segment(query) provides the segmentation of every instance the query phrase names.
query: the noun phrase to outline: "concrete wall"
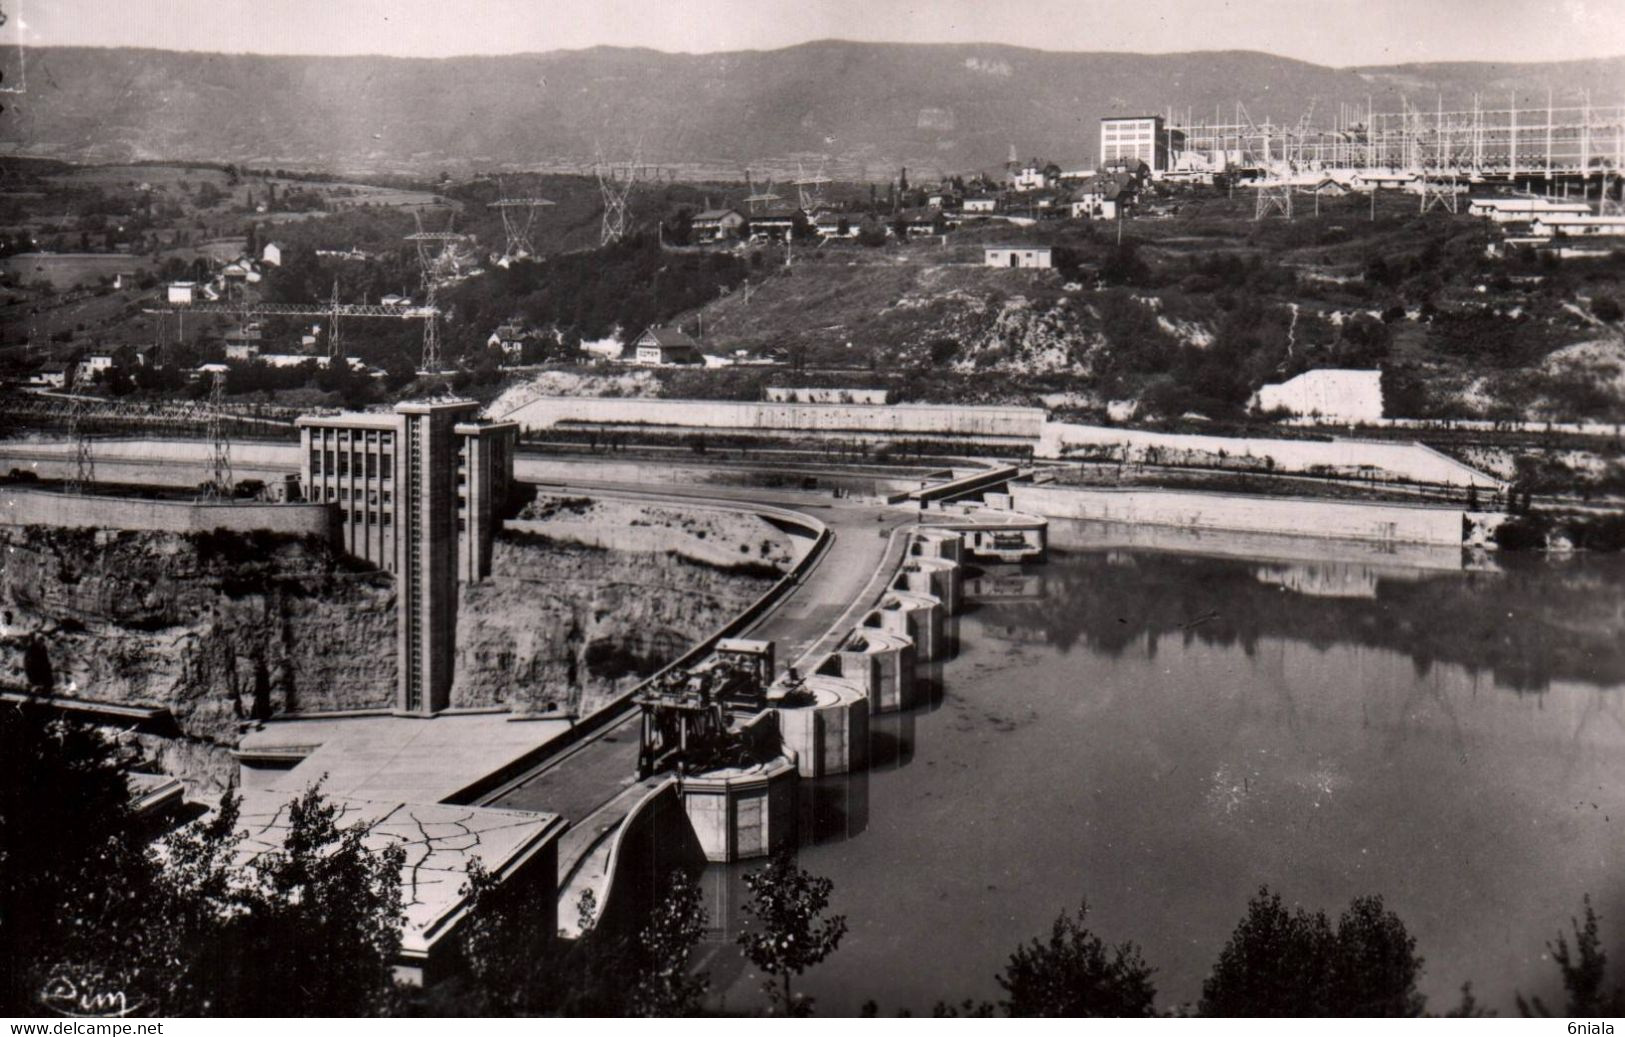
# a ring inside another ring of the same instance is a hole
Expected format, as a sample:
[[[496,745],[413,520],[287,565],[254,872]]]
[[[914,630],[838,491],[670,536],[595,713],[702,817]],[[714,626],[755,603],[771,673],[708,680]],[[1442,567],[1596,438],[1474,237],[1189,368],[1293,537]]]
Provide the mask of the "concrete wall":
[[[327,504],[284,504],[253,502],[213,502],[162,500],[71,494],[16,487],[0,487],[0,523],[11,525],[37,525],[74,528],[96,528],[174,532],[202,532],[219,528],[242,532],[260,530],[296,535],[313,535],[332,540],[336,529],[337,509]]]
[[[675,486],[689,489],[703,485],[801,489],[805,487],[827,492],[837,487],[853,495],[882,498],[916,489],[922,484],[920,476],[888,476],[881,474],[816,470],[780,465],[765,460],[758,465],[711,464],[705,465],[675,463],[664,460],[619,460],[608,457],[566,458],[530,454],[516,458],[516,477],[525,481],[568,484],[576,481]]]
[[[1020,485],[1011,485],[1016,508],[1045,517],[1350,539],[1394,543],[1461,545],[1463,536],[1463,510],[1456,508],[1350,502],[1160,490],[1127,490]]]
[[[801,403],[886,405],[889,401],[889,389],[767,387],[765,391],[766,401],[780,403],[786,402]]]
[[[1125,459],[1131,463],[1143,462],[1154,456],[1157,463],[1211,465],[1262,470],[1267,461],[1273,461],[1273,471],[1281,473],[1321,472],[1465,487],[1499,488],[1500,481],[1420,444],[1343,439],[1328,441],[1253,439],[1164,433],[1053,422],[1046,424],[1034,456],[1049,458],[1076,456]]]
[[[1045,412],[1038,408],[908,404],[891,406],[618,398],[538,397],[491,418],[518,422],[526,429],[548,428],[561,422],[605,423],[721,430],[870,433],[930,436],[971,436],[1037,439],[1044,425]]]
[[[93,458],[97,480],[149,484],[170,487],[195,487],[210,478],[211,446],[207,439],[130,438],[126,439],[98,439],[93,442]],[[16,468],[36,473],[42,478],[60,479],[70,474],[75,464],[75,444],[64,440],[17,440],[0,442],[0,472]],[[295,443],[239,442],[233,444],[231,454],[233,474],[236,479],[255,478],[270,482],[301,471],[299,445]]]

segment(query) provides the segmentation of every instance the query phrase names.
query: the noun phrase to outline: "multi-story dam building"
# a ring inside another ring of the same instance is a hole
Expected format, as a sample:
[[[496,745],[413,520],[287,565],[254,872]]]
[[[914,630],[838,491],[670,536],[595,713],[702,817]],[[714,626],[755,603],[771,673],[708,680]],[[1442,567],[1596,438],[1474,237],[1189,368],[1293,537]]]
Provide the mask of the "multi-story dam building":
[[[475,401],[399,403],[392,412],[357,412],[300,418],[302,483],[309,500],[335,503],[339,512],[339,540],[347,551],[395,574],[397,589],[399,680],[396,710],[411,715],[431,715],[447,706],[452,682],[458,581],[477,581],[489,574],[492,542],[513,488],[513,460],[518,425],[482,421]]]

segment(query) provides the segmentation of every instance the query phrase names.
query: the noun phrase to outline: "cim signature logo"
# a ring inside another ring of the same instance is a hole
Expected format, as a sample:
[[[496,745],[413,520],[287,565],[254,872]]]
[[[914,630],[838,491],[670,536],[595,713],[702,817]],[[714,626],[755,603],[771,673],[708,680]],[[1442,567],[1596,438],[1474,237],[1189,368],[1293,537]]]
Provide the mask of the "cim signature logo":
[[[75,966],[56,966],[40,995],[40,1001],[44,1006],[60,1015],[73,1017],[120,1018],[140,1013],[145,1004],[139,996],[131,996],[117,983],[98,970]]]

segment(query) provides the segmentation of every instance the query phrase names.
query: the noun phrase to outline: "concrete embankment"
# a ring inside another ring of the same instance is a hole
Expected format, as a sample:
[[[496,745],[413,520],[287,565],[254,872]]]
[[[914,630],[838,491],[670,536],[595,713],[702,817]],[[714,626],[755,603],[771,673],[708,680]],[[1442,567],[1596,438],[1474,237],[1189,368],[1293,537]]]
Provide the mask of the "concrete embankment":
[[[923,404],[871,405],[540,396],[490,415],[495,419],[519,422],[526,430],[543,429],[566,423],[750,432],[761,434],[835,435],[845,438],[872,436],[960,437],[987,441],[1037,440],[1046,418],[1041,408],[992,406],[976,407]]]
[[[1136,524],[1150,524],[1219,531],[1250,532],[1408,544],[1461,545],[1469,519],[1484,525],[1493,524],[1497,516],[1470,514],[1458,508],[1163,490],[1084,488],[1015,483],[1010,486],[1012,505],[1020,511],[1045,517]]]

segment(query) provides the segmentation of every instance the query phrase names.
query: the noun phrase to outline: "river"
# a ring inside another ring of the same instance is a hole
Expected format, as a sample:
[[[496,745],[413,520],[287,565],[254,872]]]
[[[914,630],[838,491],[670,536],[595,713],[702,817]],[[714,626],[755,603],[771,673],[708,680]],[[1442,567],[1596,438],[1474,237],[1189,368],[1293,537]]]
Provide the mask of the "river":
[[[998,999],[995,977],[1014,948],[1087,897],[1090,925],[1109,942],[1135,940],[1155,969],[1160,1009],[1195,1003],[1209,967],[1260,885],[1334,918],[1353,895],[1380,893],[1417,939],[1431,1011],[1448,1011],[1469,979],[1482,1003],[1510,1014],[1516,991],[1561,1003],[1560,979],[1544,947],[1592,895],[1615,969],[1625,962],[1625,558],[1464,560],[1457,552],[1384,553],[1356,545],[1151,532],[1056,522],[1046,564],[988,569],[969,586],[972,603],[957,624],[961,650],[930,676],[941,687],[929,708],[874,720],[875,770],[804,787],[802,866],[835,882],[833,906],[851,925],[839,952],[800,979],[822,1016],[852,1014],[872,999],[883,1013],[928,1013],[936,1000]],[[739,867],[709,869],[705,878],[716,929],[704,955],[718,1008],[746,1011],[763,1003],[756,978],[731,945],[744,896]]]

